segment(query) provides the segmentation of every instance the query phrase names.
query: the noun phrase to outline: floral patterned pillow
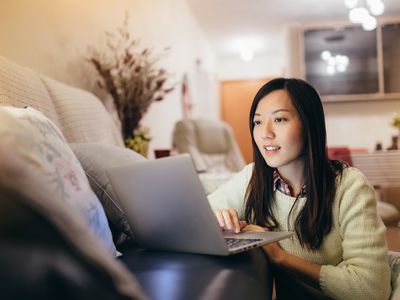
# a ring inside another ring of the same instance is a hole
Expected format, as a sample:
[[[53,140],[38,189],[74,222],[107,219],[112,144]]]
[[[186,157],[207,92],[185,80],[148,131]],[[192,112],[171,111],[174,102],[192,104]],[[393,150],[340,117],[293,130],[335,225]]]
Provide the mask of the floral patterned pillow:
[[[397,252],[389,251],[389,264],[391,268],[391,277],[392,293],[390,299],[400,299],[400,252]]]
[[[0,142],[2,146],[17,154],[27,168],[36,176],[43,177],[48,187],[54,194],[54,201],[62,201],[67,205],[73,208],[77,215],[81,216],[91,230],[98,238],[109,252],[115,256],[117,252],[115,247],[104,211],[98,199],[91,189],[85,174],[79,162],[68,145],[59,129],[40,112],[32,108],[0,107]]]

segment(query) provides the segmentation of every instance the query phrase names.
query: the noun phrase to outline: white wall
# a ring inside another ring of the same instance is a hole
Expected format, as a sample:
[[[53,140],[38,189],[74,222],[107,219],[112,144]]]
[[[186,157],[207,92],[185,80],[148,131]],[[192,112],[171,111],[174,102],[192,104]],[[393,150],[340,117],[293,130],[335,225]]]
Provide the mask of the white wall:
[[[324,108],[326,116],[328,143],[331,146],[349,146],[353,148],[367,148],[371,151],[374,150],[376,143],[380,142],[385,149],[391,145],[391,136],[400,134],[390,124],[396,110],[400,111],[400,100],[384,101],[379,100],[359,103],[325,103]]]
[[[171,81],[178,83],[175,90],[162,101],[153,104],[141,123],[150,127],[153,138],[152,148],[171,148],[171,135],[175,121],[182,118],[181,95],[180,82],[184,73],[188,73],[190,79],[199,72],[196,60],[201,59],[201,71],[210,74],[215,74],[215,56],[202,30],[199,26],[185,0],[37,0],[33,1],[19,0],[0,0],[0,54],[22,65],[26,66],[63,82],[97,92],[94,86],[95,72],[85,61],[89,45],[102,45],[105,31],[112,31],[122,23],[126,10],[130,16],[130,30],[133,36],[140,39],[142,48],[151,47],[156,51],[171,47],[170,54],[162,60],[162,64],[173,76]],[[215,77],[211,77],[210,84],[214,83],[209,92],[214,98],[200,100],[194,96],[194,101],[204,101],[200,103],[194,103],[194,114],[218,117],[218,94],[215,85]],[[205,111],[212,108],[213,112]]]

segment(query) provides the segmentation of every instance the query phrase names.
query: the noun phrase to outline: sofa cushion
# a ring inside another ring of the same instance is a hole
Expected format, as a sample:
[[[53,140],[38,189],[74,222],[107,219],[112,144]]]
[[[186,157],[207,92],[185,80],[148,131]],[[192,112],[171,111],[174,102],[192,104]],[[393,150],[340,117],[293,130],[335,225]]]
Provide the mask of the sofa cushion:
[[[392,291],[390,299],[400,299],[400,252],[389,251],[388,255],[389,257],[389,264],[391,268],[391,281]]]
[[[231,150],[231,146],[229,137],[227,133],[228,127],[224,123],[211,120],[202,119],[198,119],[195,123],[196,130],[197,144],[200,151],[204,153],[213,154],[225,153]]]
[[[111,115],[105,108],[99,98],[88,92],[77,88],[71,87],[47,77],[39,75],[47,89],[52,99],[60,122],[62,131],[67,141],[79,143],[90,142],[103,143],[115,145],[119,146],[123,146],[122,134],[113,120]]]
[[[110,254],[116,256],[116,251],[104,211],[98,199],[91,189],[84,172],[77,159],[68,145],[59,129],[41,113],[31,108],[0,107],[0,144],[4,151],[13,152],[19,159],[18,168],[24,168],[26,181],[30,178],[39,177],[43,179],[54,201],[72,208],[75,212],[88,226],[96,235]],[[21,189],[28,189],[29,186],[20,185]],[[11,168],[10,171],[18,171]]]
[[[60,125],[58,119],[56,111],[49,94],[37,74],[33,71],[27,68],[18,65],[3,57],[0,57],[0,104],[6,104],[10,106],[21,107],[30,106],[40,111],[58,126]]]
[[[145,161],[144,157],[129,149],[104,144],[84,143],[71,143],[70,146],[79,160],[82,166],[85,171],[92,189],[96,194],[102,203],[106,214],[110,222],[115,229],[113,233],[115,244],[120,244],[125,241],[126,235],[133,238],[133,234],[125,218],[124,213],[114,192],[105,171],[110,168],[115,166]]]
[[[1,277],[0,294],[3,299],[137,299],[147,299],[135,279],[124,266],[111,256],[73,207],[64,203],[60,196],[54,193],[53,187],[46,176],[38,176],[37,172],[32,172],[32,167],[16,152],[11,151],[7,145],[0,143],[0,260]]]
[[[396,225],[399,223],[400,219],[400,213],[394,205],[381,201],[377,201],[377,211],[383,222],[386,226],[392,225]]]

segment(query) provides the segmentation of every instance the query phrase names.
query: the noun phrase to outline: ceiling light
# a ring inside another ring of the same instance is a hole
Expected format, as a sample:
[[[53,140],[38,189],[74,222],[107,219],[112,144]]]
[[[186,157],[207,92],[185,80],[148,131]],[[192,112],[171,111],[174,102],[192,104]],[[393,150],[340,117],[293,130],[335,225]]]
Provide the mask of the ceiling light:
[[[356,23],[362,23],[369,15],[369,14],[368,10],[364,7],[358,7],[351,9],[349,12],[349,18],[351,22]]]
[[[374,1],[369,5],[369,9],[372,15],[378,16],[382,15],[385,9],[385,6],[383,2],[379,1]]]
[[[358,3],[358,0],[344,0],[346,6],[350,9],[356,7]]]
[[[348,15],[351,22],[356,23],[362,24],[362,28],[367,31],[370,31],[376,29],[377,23],[377,19],[373,16],[378,16],[383,14],[385,7],[384,3],[380,0],[344,0],[345,4],[348,8],[351,8]]]
[[[375,17],[369,16],[367,19],[362,22],[362,26],[364,30],[368,31],[372,31],[372,30],[376,29],[377,25],[377,22]]]
[[[245,62],[250,62],[254,57],[254,53],[251,49],[247,48],[240,50],[240,55],[241,59]]]

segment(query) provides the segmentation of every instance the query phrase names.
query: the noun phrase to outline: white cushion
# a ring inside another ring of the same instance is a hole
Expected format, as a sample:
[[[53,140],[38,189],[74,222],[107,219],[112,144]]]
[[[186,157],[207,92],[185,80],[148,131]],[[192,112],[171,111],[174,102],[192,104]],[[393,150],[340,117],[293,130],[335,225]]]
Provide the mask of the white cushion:
[[[0,107],[0,144],[4,152],[13,152],[18,158],[30,176],[44,178],[47,188],[51,191],[53,199],[73,209],[78,217],[82,219],[102,243],[111,255],[116,256],[116,251],[106,217],[102,206],[90,187],[85,174],[79,162],[66,142],[62,134],[56,126],[41,113],[31,108],[24,109],[11,107]],[[21,189],[26,188],[21,185]]]
[[[80,89],[68,86],[47,77],[41,75],[44,84],[47,88],[54,104],[62,130],[66,139],[70,143],[74,142],[77,143],[102,143],[115,145],[123,147],[123,143],[121,131],[117,127],[110,114],[105,108],[100,99],[90,93]]]
[[[400,298],[400,252],[397,252],[389,251],[389,264],[391,268],[391,281],[392,291],[390,299],[395,300],[399,300]]]
[[[72,143],[70,146],[79,160],[82,166],[85,171],[92,189],[101,201],[108,219],[115,229],[113,233],[115,243],[118,245],[126,240],[126,235],[132,238],[134,237],[121,206],[114,192],[106,174],[106,170],[115,166],[127,164],[133,164],[138,162],[147,161],[144,157],[130,149],[118,147],[111,145],[92,143]]]

